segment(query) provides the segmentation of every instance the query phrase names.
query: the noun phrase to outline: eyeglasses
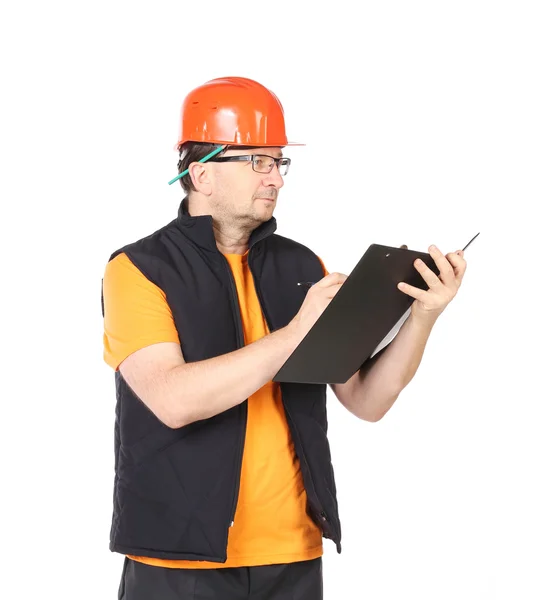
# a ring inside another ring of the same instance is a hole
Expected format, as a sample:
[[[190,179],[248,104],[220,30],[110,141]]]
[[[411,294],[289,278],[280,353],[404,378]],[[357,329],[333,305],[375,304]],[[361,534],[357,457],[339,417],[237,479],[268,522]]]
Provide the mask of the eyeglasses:
[[[209,158],[209,162],[234,162],[238,161],[251,162],[253,171],[260,173],[270,173],[276,164],[280,175],[285,176],[288,172],[291,162],[291,158],[283,157],[278,158],[266,155],[255,154],[253,155],[229,156]]]
[[[280,176],[285,176],[289,169],[291,163],[291,159],[284,157],[278,158],[266,155],[248,155],[213,158],[227,147],[226,144],[218,147],[197,162],[203,163],[207,161],[212,162],[233,162],[238,161],[251,162],[253,171],[260,173],[270,173],[276,163]],[[169,186],[189,173],[189,168],[186,169],[168,182]]]

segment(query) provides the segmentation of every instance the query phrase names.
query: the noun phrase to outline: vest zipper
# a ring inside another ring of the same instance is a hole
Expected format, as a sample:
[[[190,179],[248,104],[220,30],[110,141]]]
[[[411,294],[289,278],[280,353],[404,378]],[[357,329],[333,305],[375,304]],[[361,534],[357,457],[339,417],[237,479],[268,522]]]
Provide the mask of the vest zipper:
[[[318,511],[317,515],[323,529],[328,535],[332,539],[336,541],[337,537],[332,530],[332,526],[329,526],[329,520],[323,507],[315,490],[314,489],[313,495],[315,498],[316,505],[318,506]],[[301,450],[301,455],[299,459],[304,462],[312,482],[312,475],[301,443],[299,443]],[[283,401],[284,408],[290,423],[290,429],[297,432],[294,422],[288,409],[285,403]],[[306,494],[309,495],[308,489]]]
[[[241,406],[243,414],[243,421],[242,430],[239,437],[239,445],[237,457],[238,468],[237,469],[238,475],[235,483],[235,487],[230,515],[229,528],[233,527],[239,493],[243,453],[244,447],[244,441],[247,424],[247,407]],[[230,283],[231,297],[236,330],[237,336],[238,348],[242,348],[245,344],[239,305],[238,297],[236,289],[236,284],[228,261],[223,254],[219,251],[225,262]]]
[[[335,541],[337,537],[326,523],[329,523],[327,515],[321,503],[317,494],[314,489],[315,502],[319,508],[318,517],[322,527]],[[271,323],[256,279],[250,265],[250,256],[253,249],[250,249],[248,257],[248,263],[254,282],[255,289],[266,321],[270,332],[272,332]],[[297,431],[293,420],[282,395],[282,403],[290,425],[290,429],[296,432]],[[304,461],[313,486],[312,475],[301,443],[299,443],[301,453],[300,460]]]

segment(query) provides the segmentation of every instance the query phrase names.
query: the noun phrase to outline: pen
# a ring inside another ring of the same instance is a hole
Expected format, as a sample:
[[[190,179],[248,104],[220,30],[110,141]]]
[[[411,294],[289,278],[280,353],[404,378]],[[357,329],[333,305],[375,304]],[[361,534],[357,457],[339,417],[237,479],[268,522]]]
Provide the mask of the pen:
[[[462,250],[463,251],[465,251],[468,246],[480,235],[480,232],[476,234],[468,243]]]
[[[316,282],[298,282],[297,285],[300,286],[306,287],[308,289],[313,286]],[[470,240],[462,250],[462,252],[466,250],[469,246],[480,234],[480,232],[479,232]],[[402,246],[402,248],[407,248],[407,246]]]

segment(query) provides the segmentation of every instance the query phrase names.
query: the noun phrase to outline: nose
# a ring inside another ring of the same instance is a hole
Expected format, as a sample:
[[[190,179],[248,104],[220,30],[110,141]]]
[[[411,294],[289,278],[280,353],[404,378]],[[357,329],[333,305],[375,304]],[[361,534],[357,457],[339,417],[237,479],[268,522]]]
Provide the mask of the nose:
[[[266,174],[263,178],[263,184],[266,186],[273,186],[279,189],[284,186],[284,179],[280,174],[276,163],[270,173]]]

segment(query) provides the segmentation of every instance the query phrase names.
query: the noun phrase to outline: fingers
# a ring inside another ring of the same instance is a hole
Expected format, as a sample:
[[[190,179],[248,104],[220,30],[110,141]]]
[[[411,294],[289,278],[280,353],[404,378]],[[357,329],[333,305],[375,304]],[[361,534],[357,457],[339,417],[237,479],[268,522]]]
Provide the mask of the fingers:
[[[461,250],[455,251],[457,252],[447,254],[446,257],[452,266],[456,282],[460,285],[466,270],[467,264],[464,258],[464,252]]]
[[[397,286],[399,290],[417,300],[424,302],[427,296],[427,291],[415,287],[410,285],[403,282],[399,282]]]
[[[421,259],[417,259],[414,264],[415,267],[422,277],[430,289],[435,289],[443,285],[441,280],[439,278]]]
[[[328,287],[325,292],[325,297],[329,299],[332,299],[338,292],[341,288],[343,284],[344,283],[340,283]]]
[[[348,276],[344,274],[336,272],[333,272],[323,278],[313,286],[313,288],[318,287],[322,288],[340,284],[344,283]]]
[[[433,245],[429,247],[429,251],[430,255],[433,259],[437,266],[440,272],[440,278],[446,285],[450,285],[454,282],[455,276],[453,268],[449,261],[441,252],[436,246]],[[433,272],[430,270],[431,274]]]
[[[398,283],[398,289],[415,299],[427,304],[432,297],[447,299],[447,303],[455,295],[464,275],[467,266],[464,256],[464,252],[461,250],[447,254],[445,257],[438,248],[432,245],[429,249],[430,255],[434,260],[439,270],[439,277],[421,260],[417,259],[414,265],[428,286],[430,290],[425,290],[409,285],[404,282]]]

